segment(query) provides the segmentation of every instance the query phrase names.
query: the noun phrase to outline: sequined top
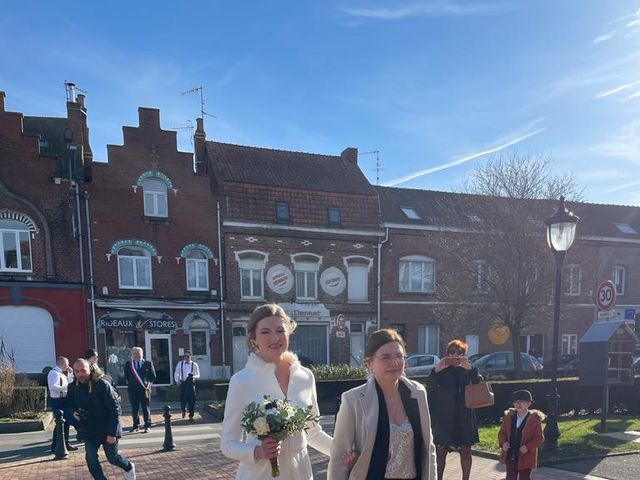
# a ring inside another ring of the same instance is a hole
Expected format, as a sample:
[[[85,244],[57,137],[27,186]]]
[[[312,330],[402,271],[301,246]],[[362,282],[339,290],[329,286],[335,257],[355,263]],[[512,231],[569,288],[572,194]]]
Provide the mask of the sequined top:
[[[389,456],[385,474],[385,478],[404,479],[412,479],[416,477],[416,473],[414,457],[414,434],[408,418],[404,419],[403,423],[399,424],[390,423],[389,452]]]

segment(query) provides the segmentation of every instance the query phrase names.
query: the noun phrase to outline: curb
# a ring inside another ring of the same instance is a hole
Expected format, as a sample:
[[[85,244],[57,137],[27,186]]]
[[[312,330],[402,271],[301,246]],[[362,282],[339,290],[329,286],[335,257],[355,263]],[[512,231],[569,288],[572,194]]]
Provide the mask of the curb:
[[[44,431],[50,424],[53,420],[53,414],[50,412],[46,412],[37,420],[18,421],[12,422],[0,423],[0,434],[7,434],[28,432],[37,431]]]
[[[499,461],[500,459],[500,455],[496,453],[480,450],[472,449],[472,454],[479,457],[484,458],[491,459]]]
[[[602,459],[612,457],[635,455],[640,455],[640,450],[636,451],[624,452],[617,452],[604,455],[582,456],[564,458],[553,460],[543,460],[538,462],[538,467],[551,467],[558,464],[567,463],[578,461],[593,460]],[[472,449],[472,454],[479,457],[496,460],[499,461],[500,455],[495,453],[481,450]]]

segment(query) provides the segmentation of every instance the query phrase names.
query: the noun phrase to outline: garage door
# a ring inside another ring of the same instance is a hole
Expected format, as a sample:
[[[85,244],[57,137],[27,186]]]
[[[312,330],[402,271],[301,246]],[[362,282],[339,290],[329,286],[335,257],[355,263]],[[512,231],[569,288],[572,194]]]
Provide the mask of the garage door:
[[[40,308],[28,306],[2,306],[0,310],[0,336],[4,340],[5,349],[9,352],[13,351],[16,364],[16,371],[20,373],[40,373],[45,366],[55,366],[55,349],[53,319],[47,311]]]

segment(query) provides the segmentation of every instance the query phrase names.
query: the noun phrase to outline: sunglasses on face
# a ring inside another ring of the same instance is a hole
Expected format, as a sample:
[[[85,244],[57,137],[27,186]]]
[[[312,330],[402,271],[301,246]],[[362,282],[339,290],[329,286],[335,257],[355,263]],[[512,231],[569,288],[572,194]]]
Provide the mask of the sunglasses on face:
[[[467,353],[461,350],[452,350],[448,352],[447,351],[447,355],[451,355],[451,356],[455,355],[460,356],[466,355],[464,354]]]

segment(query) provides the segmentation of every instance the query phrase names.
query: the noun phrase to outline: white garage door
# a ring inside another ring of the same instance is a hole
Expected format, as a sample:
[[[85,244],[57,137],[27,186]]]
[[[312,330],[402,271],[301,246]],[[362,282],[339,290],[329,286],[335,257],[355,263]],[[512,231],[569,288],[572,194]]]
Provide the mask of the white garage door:
[[[54,366],[56,356],[55,349],[53,320],[51,316],[45,309],[29,306],[2,306],[0,310],[0,336],[4,340],[5,349],[9,352],[13,351],[16,365],[16,371],[20,373],[40,373],[45,366]]]

